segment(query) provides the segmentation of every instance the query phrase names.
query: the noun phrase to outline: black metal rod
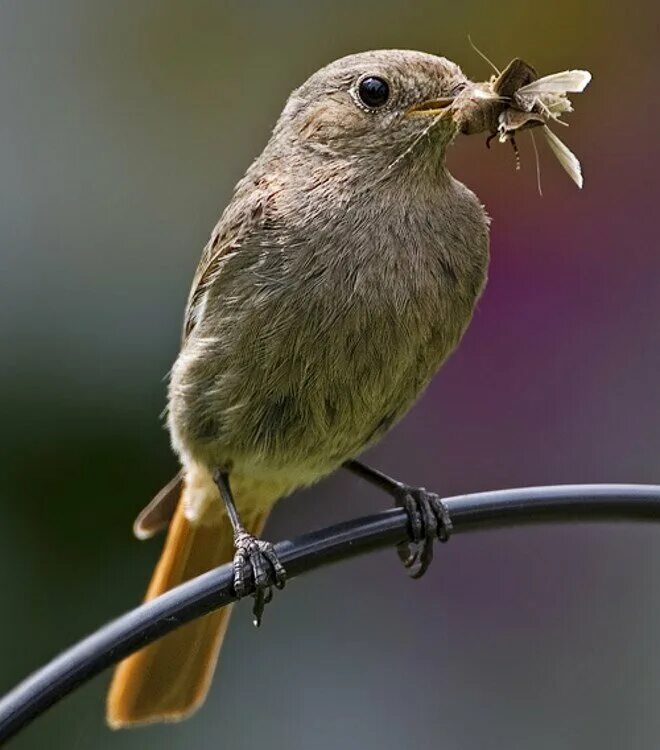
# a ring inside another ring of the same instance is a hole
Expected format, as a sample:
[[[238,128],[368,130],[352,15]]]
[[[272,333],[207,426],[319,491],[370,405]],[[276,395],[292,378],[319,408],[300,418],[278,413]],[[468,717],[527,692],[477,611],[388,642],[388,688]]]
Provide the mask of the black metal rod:
[[[108,667],[183,624],[234,601],[231,563],[202,575],[123,615],[76,644],[26,679],[0,700],[0,745],[4,743],[26,725],[79,686]],[[455,533],[531,523],[585,521],[660,521],[660,485],[572,485],[526,488],[485,492],[445,498]],[[274,545],[291,578],[330,563],[396,544],[407,537],[407,516],[401,509],[392,509],[381,513],[346,522]]]

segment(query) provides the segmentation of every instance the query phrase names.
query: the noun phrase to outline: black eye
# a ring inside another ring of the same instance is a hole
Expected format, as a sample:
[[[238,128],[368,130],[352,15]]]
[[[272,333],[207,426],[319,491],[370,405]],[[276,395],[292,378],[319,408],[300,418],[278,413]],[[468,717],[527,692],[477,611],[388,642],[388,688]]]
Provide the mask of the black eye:
[[[358,94],[360,99],[365,106],[373,109],[381,107],[387,103],[390,91],[388,83],[384,79],[377,77],[366,77],[359,83],[358,90]]]

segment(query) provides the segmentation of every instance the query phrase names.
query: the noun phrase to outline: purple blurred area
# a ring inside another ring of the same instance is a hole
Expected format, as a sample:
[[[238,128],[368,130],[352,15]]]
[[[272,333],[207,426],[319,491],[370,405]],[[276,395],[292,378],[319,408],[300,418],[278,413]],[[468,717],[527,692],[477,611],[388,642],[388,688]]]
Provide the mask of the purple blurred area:
[[[141,600],[160,542],[139,543],[130,536],[133,515],[176,469],[159,416],[164,405],[166,373],[176,355],[182,311],[198,256],[234,184],[263,145],[288,93],[320,65],[349,52],[378,47],[410,47],[447,55],[476,80],[492,72],[468,45],[467,34],[500,66],[520,55],[545,74],[579,66],[595,76],[560,134],[583,162],[586,188],[579,192],[540,141],[543,197],[537,194],[532,143],[523,138],[520,173],[509,149],[466,137],[451,150],[451,172],[477,192],[493,219],[490,281],[464,342],[408,417],[368,456],[372,463],[403,479],[450,494],[500,487],[569,482],[658,482],[660,475],[660,259],[656,202],[660,196],[657,11],[654,3],[394,2],[129,2],[6,0],[0,8],[0,335],[2,339],[0,489],[0,693],[61,649]],[[210,700],[192,722],[114,735],[102,725],[106,674],[57,707],[14,740],[14,748],[289,748],[491,748],[504,750],[659,746],[660,528],[603,524],[500,531],[458,538],[438,551],[433,569],[420,583],[407,581],[392,551],[336,566],[294,583],[270,606],[262,630],[252,629],[247,604],[237,607]],[[388,500],[349,476],[338,475],[280,504],[267,530],[276,540],[386,506]]]

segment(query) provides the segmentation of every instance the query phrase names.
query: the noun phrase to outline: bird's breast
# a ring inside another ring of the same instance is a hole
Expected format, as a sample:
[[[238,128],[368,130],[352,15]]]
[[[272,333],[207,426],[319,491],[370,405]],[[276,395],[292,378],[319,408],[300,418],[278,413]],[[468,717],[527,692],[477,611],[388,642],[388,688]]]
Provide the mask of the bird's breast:
[[[225,278],[225,299],[211,325],[200,327],[207,334],[190,344],[187,356],[195,378],[175,366],[174,378],[185,387],[172,389],[173,425],[178,430],[177,416],[187,424],[179,433],[204,463],[223,460],[247,472],[282,472],[296,466],[297,476],[313,478],[329,471],[382,435],[403,415],[462,336],[484,281],[487,252],[487,232],[444,230],[426,216],[402,210],[394,217],[387,213],[370,218],[347,215],[291,236],[276,250],[255,252],[251,260],[243,255],[241,272],[234,282],[230,271]],[[182,394],[188,403],[177,408],[177,394]],[[475,244],[461,255],[461,243]]]

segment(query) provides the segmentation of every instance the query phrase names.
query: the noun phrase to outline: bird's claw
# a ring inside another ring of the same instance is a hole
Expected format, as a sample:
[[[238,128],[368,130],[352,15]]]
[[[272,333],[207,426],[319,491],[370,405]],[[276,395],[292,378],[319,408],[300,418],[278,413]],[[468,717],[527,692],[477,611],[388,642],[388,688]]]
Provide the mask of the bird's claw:
[[[271,543],[261,540],[242,530],[234,536],[235,552],[233,563],[234,583],[234,591],[238,599],[245,597],[250,591],[250,580],[254,583],[254,598],[253,613],[255,626],[259,628],[265,607],[272,599],[272,587],[282,589],[286,582],[286,572]]]
[[[416,488],[401,484],[396,493],[396,504],[405,510],[409,519],[409,541],[400,543],[396,548],[400,559],[412,578],[419,578],[425,573],[433,558],[433,544],[436,538],[445,543],[449,539],[453,525],[447,508],[440,496],[421,488]]]

